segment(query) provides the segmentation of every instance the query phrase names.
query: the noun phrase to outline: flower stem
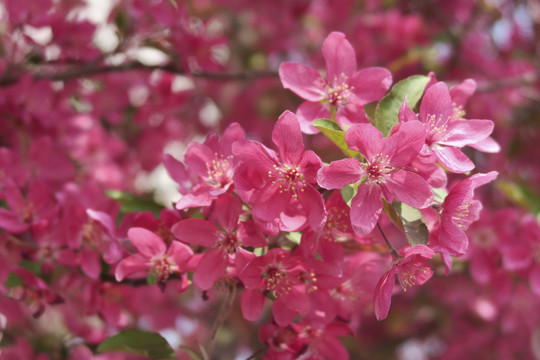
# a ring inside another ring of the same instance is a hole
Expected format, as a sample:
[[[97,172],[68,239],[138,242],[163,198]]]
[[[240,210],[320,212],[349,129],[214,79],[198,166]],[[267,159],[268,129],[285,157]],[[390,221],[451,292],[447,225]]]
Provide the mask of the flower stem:
[[[391,255],[393,259],[395,259],[401,257],[397,251],[391,244],[387,238],[381,227],[379,223],[377,223],[377,226],[379,230],[389,249]]]

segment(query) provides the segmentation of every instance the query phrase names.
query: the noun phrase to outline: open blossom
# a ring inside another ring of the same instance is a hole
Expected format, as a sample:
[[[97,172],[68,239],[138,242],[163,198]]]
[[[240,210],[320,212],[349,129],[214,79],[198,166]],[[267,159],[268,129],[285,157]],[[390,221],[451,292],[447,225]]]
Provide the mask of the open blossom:
[[[395,275],[397,275],[400,284],[405,292],[408,287],[424,284],[433,275],[433,271],[428,264],[427,260],[432,258],[436,254],[432,249],[424,245],[417,245],[413,247],[408,247],[400,251],[399,255],[395,258],[390,269],[382,277],[379,281],[376,286],[374,297],[375,314],[378,321],[386,318],[390,307],[392,295],[395,283]]]
[[[468,239],[465,232],[470,224],[478,220],[482,205],[480,201],[474,199],[474,190],[480,186],[492,181],[497,177],[498,173],[494,171],[486,174],[476,174],[462,181],[453,187],[449,192],[441,208],[440,215],[440,223],[438,235],[438,246],[433,249],[437,250],[442,249],[450,255],[455,256],[462,255],[466,253],[468,246]]]
[[[192,207],[209,206],[220,195],[228,191],[233,183],[234,168],[232,150],[232,144],[238,140],[244,139],[244,130],[236,123],[232,123],[225,131],[221,139],[218,139],[217,134],[210,135],[203,144],[194,142],[189,145],[183,160],[189,170],[199,176],[200,182],[193,187],[190,192],[184,195],[176,204],[176,209],[181,210]],[[167,169],[172,176],[182,187],[190,174],[186,172],[181,163],[176,162],[169,156],[165,157]]]
[[[266,240],[253,221],[238,221],[242,212],[242,205],[239,199],[229,194],[224,194],[215,201],[214,213],[216,218],[216,223],[202,219],[188,219],[180,221],[173,226],[172,231],[178,239],[187,243],[210,247],[201,258],[194,272],[193,281],[196,286],[203,290],[211,288],[215,281],[224,275],[229,264],[235,265],[238,272],[242,270],[243,266],[253,258],[253,254],[242,248],[242,246],[248,246],[256,248],[266,246]]]
[[[153,277],[159,286],[164,289],[167,280],[171,274],[181,275],[188,270],[188,264],[193,256],[193,251],[186,245],[177,241],[173,241],[168,248],[164,241],[154,233],[144,228],[131,228],[128,232],[128,237],[139,252],[129,256],[118,263],[115,272],[116,281],[121,281],[126,277],[130,275],[146,271],[149,276]],[[180,292],[189,286],[187,276],[182,276],[182,282]]]
[[[464,146],[478,143],[484,140],[490,135],[493,130],[493,122],[490,120],[478,120],[474,119],[466,120],[455,120],[456,116],[455,109],[447,86],[442,82],[438,82],[427,89],[420,106],[419,117],[426,129],[426,137],[425,142],[426,146],[422,150],[421,155],[428,157],[433,155],[444,167],[453,172],[462,173],[472,170],[475,166],[470,159],[461,152],[460,148]],[[416,117],[409,108],[407,111],[412,114],[406,118]]]
[[[424,143],[425,131],[422,125],[417,121],[411,121],[402,124],[396,132],[392,133],[390,137],[384,138],[379,130],[370,124],[359,124],[352,127],[346,133],[345,140],[350,149],[358,151],[365,157],[365,163],[351,158],[335,161],[320,170],[318,174],[318,182],[320,186],[329,189],[340,189],[349,184],[355,184],[362,180],[358,187],[358,191],[352,200],[350,213],[353,229],[360,234],[367,234],[375,227],[383,207],[382,196],[391,203],[394,197],[408,205],[417,208],[425,208],[433,202],[433,195],[429,185],[421,176],[406,167],[418,154]]]
[[[354,123],[361,119],[365,122],[368,121],[363,109],[363,105],[381,98],[391,85],[392,77],[389,71],[376,66],[356,71],[356,57],[354,49],[346,39],[344,34],[339,32],[331,32],[325,40],[322,47],[322,51],[326,64],[326,80],[316,70],[304,65],[291,62],[282,63],[279,70],[279,75],[284,87],[288,88],[307,101],[301,104],[297,111],[297,115],[303,132],[310,134],[319,132],[310,124],[315,120],[323,118],[330,118],[335,111],[335,120],[342,125]]]
[[[307,215],[307,222],[312,229],[319,230],[324,224],[326,214],[322,197],[313,184],[316,184],[316,175],[322,164],[321,159],[312,151],[305,151],[299,124],[294,114],[286,110],[279,118],[272,133],[272,140],[277,145],[280,157],[272,150],[257,142],[246,140],[237,141],[233,146],[233,152],[236,158],[240,161],[244,171],[240,171],[235,174],[234,180],[237,191],[244,200],[252,203],[252,215],[257,219],[264,222],[271,222],[279,218],[287,209],[299,203],[301,208]]]

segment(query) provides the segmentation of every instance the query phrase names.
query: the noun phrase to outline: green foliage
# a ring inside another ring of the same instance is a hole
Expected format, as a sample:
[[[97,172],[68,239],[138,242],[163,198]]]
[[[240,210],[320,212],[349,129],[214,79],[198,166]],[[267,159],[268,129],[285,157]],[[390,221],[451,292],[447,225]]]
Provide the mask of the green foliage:
[[[387,95],[381,99],[376,108],[375,113],[375,126],[382,132],[384,136],[387,136],[394,125],[398,123],[398,116],[399,110],[406,96],[407,98],[406,102],[409,107],[414,108],[422,96],[425,88],[430,79],[428,76],[415,75],[405,79],[395,84]]]
[[[424,223],[420,211],[401,202],[395,202],[390,205],[385,200],[383,209],[390,219],[405,235],[410,246],[412,247],[419,244],[427,245],[429,237],[429,232],[426,225]]]
[[[97,352],[124,352],[144,356],[150,359],[169,360],[176,360],[177,358],[174,351],[165,338],[156,333],[143,331],[136,329],[127,330],[109,338],[99,345]]]
[[[115,200],[121,204],[121,208],[120,211],[125,214],[126,213],[141,211],[151,211],[157,218],[159,215],[159,213],[164,207],[154,202],[150,196],[140,196],[116,190],[109,190],[105,192],[109,197]]]
[[[356,151],[350,150],[348,146],[345,141],[345,133],[336,122],[328,119],[319,119],[313,122],[313,126],[319,130],[325,135],[343,151],[346,155],[350,157],[354,157],[359,153]]]

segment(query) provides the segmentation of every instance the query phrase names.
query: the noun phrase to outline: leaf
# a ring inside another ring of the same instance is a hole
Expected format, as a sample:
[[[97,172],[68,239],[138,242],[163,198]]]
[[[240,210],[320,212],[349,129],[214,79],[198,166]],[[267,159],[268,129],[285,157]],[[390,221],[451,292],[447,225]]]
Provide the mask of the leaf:
[[[341,190],[341,194],[346,204],[347,204],[350,208],[352,199],[357,192],[357,185],[356,187],[352,185],[345,185]]]
[[[389,218],[393,224],[397,227],[405,234],[405,230],[403,222],[400,216],[394,207],[385,200],[383,198],[383,210]]]
[[[530,188],[525,185],[521,185],[511,182],[501,181],[497,181],[497,186],[504,194],[507,198],[519,206],[534,214],[540,214],[540,199]]]
[[[164,207],[154,202],[152,198],[148,196],[140,196],[116,190],[109,190],[105,192],[109,197],[115,200],[121,204],[121,212],[126,213],[142,211],[151,211],[155,216],[159,216],[159,213]]]
[[[432,189],[432,191],[434,195],[434,201],[441,204],[443,203],[448,193],[444,188],[435,188],[437,189]]]
[[[299,245],[301,240],[302,234],[301,232],[291,232],[286,234],[287,239],[297,245]]]
[[[375,126],[382,132],[384,136],[387,136],[394,125],[398,123],[398,116],[399,110],[404,100],[405,96],[407,96],[407,105],[413,109],[422,96],[425,88],[430,79],[428,76],[416,75],[407,78],[395,84],[387,95],[382,98],[378,104],[375,111]]]
[[[120,333],[109,338],[99,345],[97,352],[109,352],[116,351],[129,353],[144,356],[150,359],[172,360],[176,360],[177,358],[172,348],[164,337],[157,333],[149,332],[136,329],[131,329]]]
[[[348,156],[353,157],[360,153],[349,149],[349,148],[345,141],[345,133],[336,122],[328,119],[318,119],[313,122],[313,126],[318,129],[333,142]]]
[[[393,207],[399,215],[403,224],[404,232],[408,241],[409,245],[412,247],[419,244],[426,245],[428,242],[429,236],[429,232],[427,228],[422,219],[422,216],[419,210],[403,203],[395,202],[392,205]]]

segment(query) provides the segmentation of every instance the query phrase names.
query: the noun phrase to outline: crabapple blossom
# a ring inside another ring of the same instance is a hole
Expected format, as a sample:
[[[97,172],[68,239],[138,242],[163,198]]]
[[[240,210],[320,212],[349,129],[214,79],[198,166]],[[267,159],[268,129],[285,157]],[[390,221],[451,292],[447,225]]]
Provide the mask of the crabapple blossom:
[[[355,51],[343,33],[333,32],[328,35],[323,44],[322,51],[326,64],[326,80],[315,70],[307,66],[292,62],[285,62],[280,65],[279,76],[284,87],[290,89],[306,101],[301,104],[296,113],[303,133],[312,134],[319,132],[316,128],[312,126],[312,122],[317,119],[335,117],[336,121],[342,125],[368,121],[362,106],[370,102],[380,99],[389,88],[392,81],[392,76],[388,70],[378,67],[365,68],[357,71]]]

